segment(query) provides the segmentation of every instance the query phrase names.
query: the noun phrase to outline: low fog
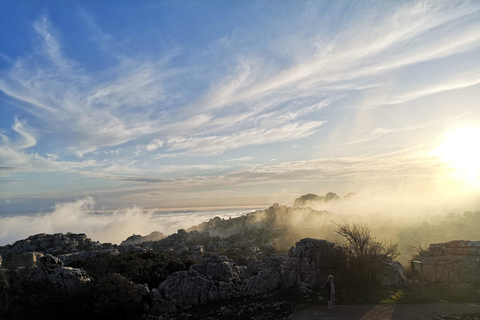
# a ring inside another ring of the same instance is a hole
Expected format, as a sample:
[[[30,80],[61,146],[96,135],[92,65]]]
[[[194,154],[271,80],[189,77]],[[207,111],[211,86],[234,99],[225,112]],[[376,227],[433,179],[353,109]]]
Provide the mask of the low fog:
[[[86,233],[93,241],[108,242],[118,244],[133,234],[145,235],[155,231],[159,231],[165,234],[170,234],[205,221],[214,216],[225,218],[238,216],[250,211],[235,210],[172,212],[157,212],[152,209],[144,209],[136,206],[119,209],[108,213],[95,213],[95,200],[89,197],[71,202],[57,204],[51,213],[0,218],[0,245],[5,245],[38,233]]]
[[[302,238],[309,237],[328,240],[339,244],[343,241],[335,232],[336,225],[340,223],[357,223],[366,224],[378,238],[399,244],[401,251],[400,261],[404,263],[416,252],[415,248],[426,247],[430,244],[455,240],[480,240],[480,198],[476,195],[452,198],[437,196],[423,196],[391,194],[387,195],[358,194],[349,196],[341,195],[333,200],[307,201],[300,206],[293,206],[293,203],[275,205],[265,210],[240,210],[172,212],[163,213],[150,209],[135,207],[124,208],[106,213],[96,213],[94,198],[86,198],[67,203],[57,204],[51,213],[0,218],[0,245],[9,244],[37,233],[52,233],[63,232],[85,233],[93,240],[118,244],[133,234],[147,235],[154,231],[159,231],[167,235],[175,232],[179,229],[194,229],[208,231],[213,235],[228,236],[236,233],[242,234],[249,229],[276,229],[283,234],[282,249],[287,248]],[[222,219],[209,220],[216,216]]]

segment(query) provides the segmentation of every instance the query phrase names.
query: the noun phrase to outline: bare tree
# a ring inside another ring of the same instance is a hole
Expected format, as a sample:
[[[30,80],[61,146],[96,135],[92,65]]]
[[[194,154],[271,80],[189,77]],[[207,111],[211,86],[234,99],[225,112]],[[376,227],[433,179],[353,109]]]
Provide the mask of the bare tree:
[[[346,224],[338,224],[334,231],[345,239],[345,243],[341,248],[343,255],[346,272],[345,276],[351,286],[362,286],[371,287],[376,285],[376,276],[387,264],[391,263],[393,259],[399,255],[398,244],[393,244],[389,243],[384,240],[378,240],[372,233],[368,226],[356,223]]]

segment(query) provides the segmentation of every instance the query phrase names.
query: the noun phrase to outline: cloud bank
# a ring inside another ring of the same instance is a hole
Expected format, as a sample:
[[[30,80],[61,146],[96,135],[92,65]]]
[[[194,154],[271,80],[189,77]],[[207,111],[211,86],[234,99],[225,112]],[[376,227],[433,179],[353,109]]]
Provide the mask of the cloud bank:
[[[235,217],[245,213],[245,209],[206,211],[172,212],[157,212],[152,209],[143,209],[139,207],[132,207],[115,210],[111,212],[96,212],[94,198],[85,198],[70,202],[57,204],[52,212],[25,216],[0,217],[0,245],[5,245],[38,233],[64,233],[68,232],[79,233],[85,233],[94,240],[104,242],[119,243],[133,234],[147,235],[154,231],[159,231],[167,235],[200,223],[216,216],[224,218]]]

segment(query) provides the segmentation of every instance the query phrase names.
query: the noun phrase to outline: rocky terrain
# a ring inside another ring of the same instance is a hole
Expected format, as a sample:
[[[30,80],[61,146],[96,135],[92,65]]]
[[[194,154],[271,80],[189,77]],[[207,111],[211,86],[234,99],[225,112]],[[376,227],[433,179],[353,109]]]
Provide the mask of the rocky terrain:
[[[106,249],[112,249],[113,245],[109,243],[101,244],[97,241],[93,241],[83,233],[78,234],[72,233],[62,234],[64,233],[48,234],[44,233],[30,236],[26,239],[16,241],[13,245],[0,246],[0,256],[7,257],[9,256],[26,252],[39,252],[56,255],[74,253],[82,251],[88,251]]]
[[[133,235],[118,245],[93,241],[84,234],[38,234],[0,248],[0,276],[5,278],[13,270],[28,270],[28,274],[32,279],[51,283],[67,294],[76,294],[80,288],[93,284],[111,294],[121,288],[130,294],[125,301],[138,305],[144,318],[157,320],[174,318],[181,319],[222,319],[226,318],[271,319],[285,318],[305,303],[317,303],[322,300],[324,283],[329,274],[334,274],[340,286],[346,286],[344,273],[348,271],[348,264],[341,246],[330,241],[318,239],[319,234],[328,235],[332,228],[325,225],[331,213],[300,206],[311,201],[344,201],[333,193],[319,199],[308,195],[295,202],[297,207],[289,207],[276,204],[265,210],[253,212],[237,218],[223,219],[216,217],[197,226],[166,236],[159,232],[144,236]],[[445,243],[432,244],[427,250],[420,253],[419,259],[423,264],[426,282],[461,283],[480,284],[480,241],[453,241]],[[375,283],[384,288],[403,286],[408,283],[405,270],[398,261],[389,260],[375,276]],[[141,283],[132,281],[130,269],[140,270],[135,274],[159,269],[158,282]],[[147,261],[150,254],[158,259],[167,259],[161,270]],[[78,265],[91,266],[99,263],[94,278]],[[298,302],[292,301],[292,296],[300,298]],[[109,273],[112,265],[119,268]]]

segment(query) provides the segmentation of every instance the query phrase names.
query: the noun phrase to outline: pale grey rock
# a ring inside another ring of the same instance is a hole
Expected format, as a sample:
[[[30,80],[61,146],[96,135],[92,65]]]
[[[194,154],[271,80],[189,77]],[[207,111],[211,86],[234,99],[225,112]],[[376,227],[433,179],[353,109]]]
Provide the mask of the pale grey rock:
[[[145,242],[156,241],[158,241],[166,237],[161,232],[155,231],[146,236],[137,235],[133,235],[129,237],[125,240],[121,242],[120,246],[138,245]]]
[[[73,261],[81,259],[84,259],[100,254],[117,255],[121,253],[116,249],[104,249],[100,250],[84,251],[81,252],[66,254],[54,256],[59,259],[66,265]]]
[[[194,270],[176,272],[169,276],[165,281],[160,284],[159,289],[161,299],[172,302],[176,306],[182,309],[186,309],[199,304],[205,304],[210,301],[217,300],[220,298],[218,289],[211,277],[208,277]]]
[[[189,270],[195,270],[202,274],[210,277],[214,280],[218,281],[222,281],[228,283],[237,283],[240,279],[240,270],[235,262],[229,260],[226,256],[220,255],[221,256],[214,255],[206,260],[205,263],[201,264],[192,265]]]
[[[200,255],[204,253],[205,251],[203,245],[194,245],[191,247],[191,251],[195,254],[200,254]]]
[[[244,252],[247,254],[254,254],[258,252],[259,251],[260,251],[258,247],[256,246],[252,246],[245,248]]]
[[[243,276],[244,280],[243,289],[244,292],[262,294],[272,290],[277,289],[281,282],[282,276],[282,265],[285,258],[274,255],[265,259],[252,262],[248,265]]]
[[[136,286],[141,296],[148,296],[152,293],[151,292],[148,287],[148,284],[137,284]]]
[[[471,241],[459,240],[445,243],[431,244],[427,250],[421,253],[419,260],[423,263],[424,277],[427,282],[436,282],[434,281],[457,283],[476,283],[480,282],[480,241]]]
[[[33,272],[33,278],[37,280],[46,279],[52,282],[57,284],[64,290],[68,293],[72,293],[79,289],[82,285],[91,281],[92,280],[84,270],[76,268],[63,267],[59,267],[47,269],[40,267],[36,267]]]
[[[26,252],[39,252],[52,254],[59,253],[69,253],[94,249],[101,249],[102,245],[98,243],[94,245],[93,241],[90,239],[83,233],[78,234],[72,233],[62,234],[64,233],[47,234],[43,233],[28,237],[27,239],[20,240],[11,245],[0,246],[0,254],[6,258],[11,255],[20,254]]]
[[[329,274],[333,273],[339,266],[339,256],[334,244],[325,240],[321,240],[306,238],[296,243],[296,246],[291,248],[288,253],[288,256],[283,266],[282,277],[283,284],[288,287],[300,285],[303,282],[314,286],[323,285],[326,281]]]
[[[63,262],[59,259],[49,254],[44,255],[37,262],[37,267],[33,271],[33,278],[38,280],[43,279],[47,279],[52,282],[57,284],[68,293],[72,293],[81,287],[80,286],[91,281],[92,280],[83,269],[75,268],[63,267]]]
[[[19,254],[16,258],[16,267],[31,268],[37,267],[37,263],[39,263],[41,258],[45,256],[41,253],[35,252],[24,252],[26,253]]]
[[[189,271],[182,271],[176,272],[171,275],[163,282],[159,286],[156,299],[161,309],[172,307],[166,302],[170,302],[180,309],[186,309],[196,305],[207,303],[211,301],[230,298],[238,295],[241,287],[241,283],[240,279],[242,270],[233,262],[224,256],[213,256],[207,259],[205,263],[192,265]]]
[[[407,283],[406,273],[399,261],[393,261],[383,268],[380,273],[376,275],[376,278],[379,283],[384,286],[391,286],[405,284]]]

